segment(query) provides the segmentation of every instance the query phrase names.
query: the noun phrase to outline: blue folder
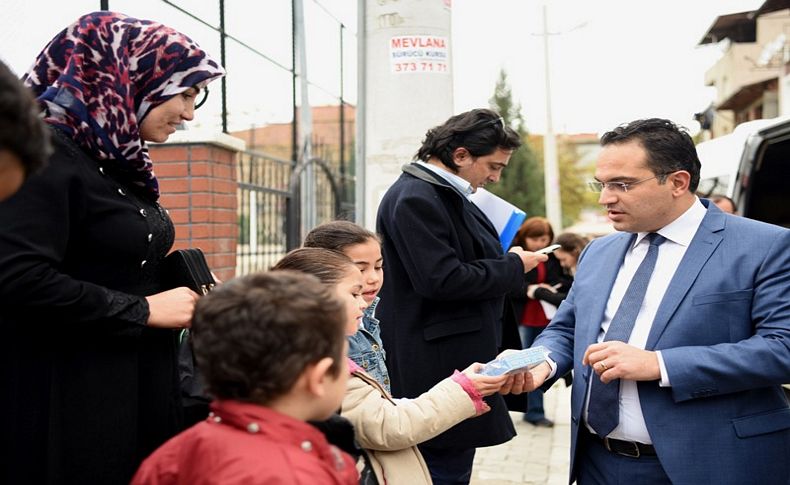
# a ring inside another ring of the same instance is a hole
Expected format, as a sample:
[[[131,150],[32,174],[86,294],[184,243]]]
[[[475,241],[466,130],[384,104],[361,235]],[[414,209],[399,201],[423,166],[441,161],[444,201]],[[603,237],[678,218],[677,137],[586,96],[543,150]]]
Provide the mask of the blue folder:
[[[499,234],[500,243],[505,252],[509,249],[515,235],[526,217],[526,213],[511,203],[482,188],[478,188],[477,191],[470,196],[470,200],[486,215]]]

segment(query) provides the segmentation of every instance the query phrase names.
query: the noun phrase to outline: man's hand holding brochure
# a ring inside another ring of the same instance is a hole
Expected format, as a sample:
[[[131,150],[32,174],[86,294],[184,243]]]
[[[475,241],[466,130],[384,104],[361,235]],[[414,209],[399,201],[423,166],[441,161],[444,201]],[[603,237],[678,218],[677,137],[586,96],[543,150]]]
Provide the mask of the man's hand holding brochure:
[[[484,375],[495,376],[506,374],[512,374],[526,371],[538,365],[546,360],[550,352],[544,346],[538,346],[518,351],[514,350],[504,352],[495,359],[485,364],[479,372]]]
[[[534,390],[535,386],[533,372],[543,370],[541,364],[546,363],[546,368],[550,368],[548,356],[550,352],[541,346],[528,349],[520,350],[508,349],[503,351],[494,359],[481,367],[477,372],[489,376],[507,376],[507,380],[499,390],[499,394],[518,394]]]

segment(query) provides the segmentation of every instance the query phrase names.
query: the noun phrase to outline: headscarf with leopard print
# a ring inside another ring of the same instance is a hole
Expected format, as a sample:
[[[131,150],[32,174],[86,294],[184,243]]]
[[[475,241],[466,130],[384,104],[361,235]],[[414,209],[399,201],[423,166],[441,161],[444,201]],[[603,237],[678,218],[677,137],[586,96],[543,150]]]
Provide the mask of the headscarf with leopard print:
[[[53,38],[39,55],[23,79],[32,89],[44,111],[44,120],[67,133],[87,152],[97,159],[110,161],[117,171],[144,190],[154,200],[159,197],[158,185],[146,146],[140,135],[140,124],[151,110],[174,96],[192,88],[202,89],[207,83],[224,75],[224,69],[188,37],[169,27],[153,21],[136,19],[120,13],[102,11],[84,15]]]

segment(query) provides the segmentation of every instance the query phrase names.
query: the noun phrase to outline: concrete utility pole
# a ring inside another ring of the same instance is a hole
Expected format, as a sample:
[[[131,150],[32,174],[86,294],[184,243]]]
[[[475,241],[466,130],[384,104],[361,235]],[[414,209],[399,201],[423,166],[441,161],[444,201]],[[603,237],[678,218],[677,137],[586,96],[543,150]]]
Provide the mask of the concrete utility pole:
[[[359,0],[360,20],[360,37],[362,44],[359,53],[360,65],[359,106],[363,108],[357,115],[358,126],[363,128],[358,136],[357,169],[357,221],[370,229],[374,229],[377,210],[382,196],[401,173],[400,166],[411,161],[428,129],[445,121],[453,112],[453,99],[451,53],[451,1],[389,0]]]
[[[556,232],[560,232],[563,227],[562,223],[561,198],[556,140],[553,127],[551,100],[551,85],[549,45],[549,36],[562,34],[571,32],[586,26],[588,22],[583,22],[563,32],[549,32],[548,27],[547,2],[542,5],[543,25],[543,31],[540,35],[544,38],[544,55],[546,118],[546,132],[544,138],[544,175],[545,201],[547,218]]]
[[[304,9],[304,0],[298,0],[293,3],[294,24],[296,28],[295,37],[298,65],[298,73],[300,78],[301,104],[299,112],[299,124],[302,150],[299,157],[298,162],[307,163],[312,159],[312,145],[313,131],[312,108],[309,98],[309,80],[306,53],[307,54]],[[315,209],[315,178],[312,164],[307,166],[301,177],[301,216],[302,234],[305,234],[317,224]]]
[[[561,198],[556,140],[553,128],[551,101],[549,50],[549,36],[547,14],[547,7],[544,3],[542,8],[543,18],[544,61],[545,77],[546,129],[543,141],[544,147],[544,183],[546,215],[555,232],[560,233],[563,227],[562,220]]]

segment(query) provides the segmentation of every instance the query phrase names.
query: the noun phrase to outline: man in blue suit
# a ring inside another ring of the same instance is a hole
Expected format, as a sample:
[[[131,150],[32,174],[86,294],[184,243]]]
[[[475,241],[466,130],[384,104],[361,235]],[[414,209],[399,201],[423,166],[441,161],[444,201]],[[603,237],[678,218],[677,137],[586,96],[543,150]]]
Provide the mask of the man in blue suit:
[[[713,204],[694,195],[699,179],[700,164],[690,135],[666,119],[646,119],[623,125],[603,136],[592,189],[602,192],[599,199],[618,233],[592,241],[582,253],[573,287],[552,321],[534,344],[549,348],[551,361],[534,369],[528,388],[547,387],[573,367],[571,481],[577,478],[579,485],[625,483],[654,484],[786,484],[790,483],[790,409],[780,384],[790,381],[790,230],[724,213]]]

